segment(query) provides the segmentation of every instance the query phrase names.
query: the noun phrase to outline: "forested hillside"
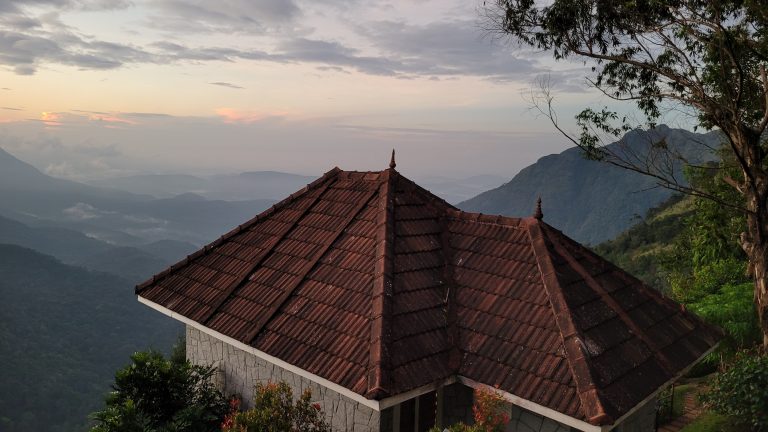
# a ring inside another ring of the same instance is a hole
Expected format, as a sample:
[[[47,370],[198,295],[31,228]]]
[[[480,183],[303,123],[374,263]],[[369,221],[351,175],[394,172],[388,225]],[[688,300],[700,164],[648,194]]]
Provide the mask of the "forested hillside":
[[[0,377],[0,432],[30,431],[63,432],[86,430],[87,416],[101,405],[115,370],[127,362],[131,353],[151,346],[167,352],[182,331],[179,324],[138,303],[135,299],[132,282],[108,274],[92,272],[63,264],[51,257],[17,246],[0,244],[0,357],[2,363]]]

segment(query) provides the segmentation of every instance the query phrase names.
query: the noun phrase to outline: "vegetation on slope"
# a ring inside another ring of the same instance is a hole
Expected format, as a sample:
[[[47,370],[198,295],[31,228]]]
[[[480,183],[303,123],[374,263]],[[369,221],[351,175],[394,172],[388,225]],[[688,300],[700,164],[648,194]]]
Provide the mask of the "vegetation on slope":
[[[62,264],[53,258],[18,246],[0,245],[0,357],[4,361],[0,373],[0,429],[4,432],[29,431],[64,432],[85,430],[89,413],[95,410],[109,389],[109,384],[115,370],[124,364],[133,352],[151,346],[163,348],[171,346],[181,329],[175,321],[168,319],[136,302],[131,282],[103,273],[96,273]]]

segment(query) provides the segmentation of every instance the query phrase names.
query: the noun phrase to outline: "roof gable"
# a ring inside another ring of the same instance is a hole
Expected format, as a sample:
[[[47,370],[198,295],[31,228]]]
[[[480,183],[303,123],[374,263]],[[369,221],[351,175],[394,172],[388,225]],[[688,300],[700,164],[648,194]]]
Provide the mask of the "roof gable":
[[[719,332],[537,218],[518,219],[461,212],[399,174],[393,167],[380,172],[347,172],[335,168],[310,185],[138,287],[136,294],[212,329],[369,398],[379,400],[457,375],[490,385],[572,417],[599,425],[613,422],[716,344]]]

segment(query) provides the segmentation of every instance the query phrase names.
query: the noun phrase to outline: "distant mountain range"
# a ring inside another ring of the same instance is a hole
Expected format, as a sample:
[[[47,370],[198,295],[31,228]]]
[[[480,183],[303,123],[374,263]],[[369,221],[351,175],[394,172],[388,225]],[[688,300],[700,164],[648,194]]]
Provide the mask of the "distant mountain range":
[[[90,184],[140,195],[148,195],[160,198],[170,198],[182,196],[196,197],[200,199],[238,201],[243,200],[269,199],[278,201],[316,179],[315,177],[272,171],[258,171],[224,175],[218,175],[207,177],[178,174],[151,174],[101,179]],[[456,178],[429,176],[420,177],[417,174],[416,179],[419,184],[451,203],[457,203],[506,182],[507,178],[494,175],[481,175],[464,178]]]
[[[580,149],[572,148],[561,153],[543,157],[533,164],[520,171],[511,181],[459,204],[460,208],[468,211],[515,216],[528,216],[532,214],[537,197],[541,197],[544,220],[582,243],[594,245],[613,238],[631,226],[651,208],[668,199],[673,194],[670,190],[658,187],[654,179],[646,176],[600,162],[586,159]],[[630,150],[639,155],[647,154],[650,144],[664,139],[668,147],[678,152],[692,164],[714,159],[713,153],[706,147],[718,148],[720,138],[718,133],[699,134],[679,129],[661,126],[650,132],[634,131],[624,136],[624,144],[610,144],[615,151]],[[682,166],[678,163],[674,167],[677,177],[683,179]]]
[[[0,214],[31,226],[67,228],[115,245],[132,246],[168,239],[201,245],[208,242],[257,214],[273,203],[274,199],[257,199],[231,202],[219,200],[215,201],[184,195],[178,197],[159,199],[150,195],[132,193],[110,188],[98,187],[51,177],[0,149]]]
[[[195,194],[206,199],[235,201],[265,199],[277,201],[301,188],[315,179],[315,177],[271,171],[259,171],[236,174],[205,177],[188,175],[160,174],[137,175],[99,180],[94,184],[136,194],[150,195],[160,198],[170,198],[180,195],[191,193]]]

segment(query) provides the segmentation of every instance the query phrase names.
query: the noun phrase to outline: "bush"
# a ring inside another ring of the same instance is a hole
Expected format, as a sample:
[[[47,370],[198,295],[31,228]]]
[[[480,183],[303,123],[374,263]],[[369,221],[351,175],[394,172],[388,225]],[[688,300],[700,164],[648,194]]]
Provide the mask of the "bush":
[[[750,424],[755,430],[763,430],[768,427],[768,355],[741,352],[728,368],[716,376],[711,385],[711,390],[702,396],[702,401],[715,411]]]
[[[459,423],[449,426],[448,429],[451,432],[503,432],[510,421],[510,407],[501,395],[493,391],[480,388],[474,390],[474,404],[472,408],[474,420],[474,424],[470,425]],[[442,432],[439,428],[435,427],[430,430],[430,432]]]
[[[171,358],[167,359],[160,353],[154,351],[138,352],[131,356],[132,364],[116,372],[113,391],[106,397],[106,408],[91,415],[98,424],[92,428],[91,432],[167,432],[174,431],[197,432],[216,431],[227,412],[228,406],[226,398],[212,385],[211,378],[215,371],[215,368],[193,365],[175,350]]]
[[[277,384],[271,383],[264,385],[257,383],[254,400],[254,408],[243,412],[239,412],[239,401],[233,400],[230,406],[230,412],[221,425],[222,432],[330,432],[331,428],[325,421],[318,404],[311,404],[311,393],[309,389],[305,390],[299,399],[294,402],[292,391],[286,383],[282,382]]]
[[[688,305],[689,309],[696,313],[709,323],[719,326],[726,332],[727,338],[726,342],[732,349],[749,348],[762,339],[762,334],[758,325],[757,315],[754,304],[754,283],[749,282],[736,285],[723,285],[717,293],[708,295],[695,302]]]

